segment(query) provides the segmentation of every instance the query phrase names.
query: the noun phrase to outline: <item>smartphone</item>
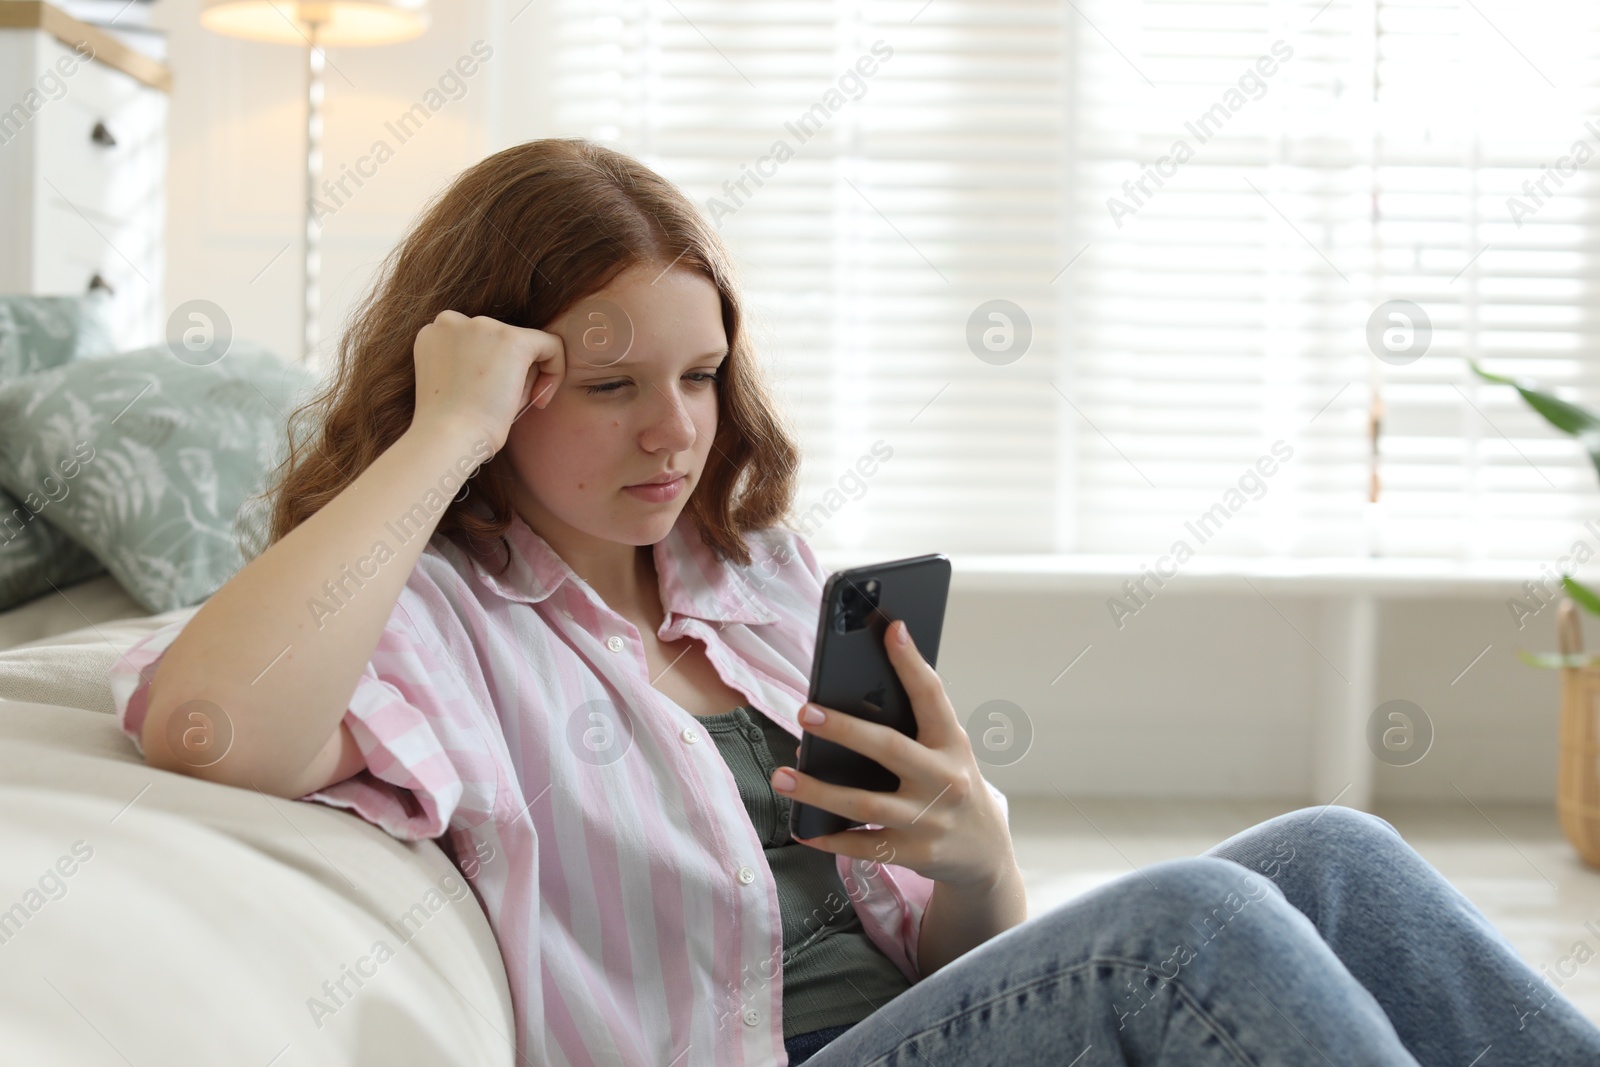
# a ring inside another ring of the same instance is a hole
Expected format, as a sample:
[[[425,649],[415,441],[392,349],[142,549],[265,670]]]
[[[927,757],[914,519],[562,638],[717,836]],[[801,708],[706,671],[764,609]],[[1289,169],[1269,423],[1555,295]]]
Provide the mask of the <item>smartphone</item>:
[[[952,567],[947,556],[936,553],[835,572],[828,576],[822,598],[809,687],[809,702],[889,726],[913,738],[918,736],[914,710],[885,648],[885,634],[892,621],[905,620],[915,646],[930,665],[936,665]],[[831,784],[893,793],[899,787],[899,777],[865,755],[807,732],[803,732],[796,769]],[[808,838],[865,825],[822,808],[796,802],[790,807],[790,836]]]

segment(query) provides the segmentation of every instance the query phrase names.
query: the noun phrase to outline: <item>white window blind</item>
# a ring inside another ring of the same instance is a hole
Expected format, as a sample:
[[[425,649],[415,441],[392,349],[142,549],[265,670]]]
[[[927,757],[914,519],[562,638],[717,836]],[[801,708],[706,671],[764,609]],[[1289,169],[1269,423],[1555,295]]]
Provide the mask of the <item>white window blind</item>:
[[[628,150],[673,180],[712,216],[739,259],[758,332],[806,454],[799,516],[818,545],[906,554],[923,551],[1165,553],[1179,539],[1204,552],[1554,558],[1585,534],[1581,521],[1599,514],[1595,472],[1574,441],[1550,431],[1509,389],[1478,382],[1461,357],[1536,377],[1571,400],[1600,405],[1593,342],[1598,159],[1565,172],[1557,165],[1590,131],[1597,13],[1579,3],[1219,3],[1118,0],[869,3],[568,0],[561,9],[556,128]],[[1413,301],[1432,323],[1431,343],[1419,359],[1375,358],[1366,336],[1373,310],[1391,300]],[[1369,507],[1369,412],[1381,400],[1380,505]],[[1536,205],[1520,186],[1549,167],[1561,178]],[[980,316],[990,301],[1009,301],[1024,315]],[[1515,193],[1533,210],[1518,223],[1506,201]],[[1010,352],[983,345],[1010,330]]]

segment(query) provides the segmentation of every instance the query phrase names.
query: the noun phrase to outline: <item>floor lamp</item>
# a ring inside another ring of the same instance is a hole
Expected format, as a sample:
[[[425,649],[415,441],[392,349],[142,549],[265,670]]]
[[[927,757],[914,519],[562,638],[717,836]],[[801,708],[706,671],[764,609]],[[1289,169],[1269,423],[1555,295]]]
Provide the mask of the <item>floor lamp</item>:
[[[201,25],[215,32],[255,40],[306,47],[306,154],[304,224],[304,334],[301,362],[308,361],[318,341],[321,224],[312,211],[322,171],[321,151],[324,47],[381,45],[414,38],[426,30],[429,20],[424,0],[202,0]]]

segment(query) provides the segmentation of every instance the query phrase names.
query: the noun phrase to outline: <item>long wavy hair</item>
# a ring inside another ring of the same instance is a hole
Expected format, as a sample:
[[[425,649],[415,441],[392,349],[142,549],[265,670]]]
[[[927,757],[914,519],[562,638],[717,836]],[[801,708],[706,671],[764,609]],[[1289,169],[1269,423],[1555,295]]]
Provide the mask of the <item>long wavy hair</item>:
[[[674,185],[633,158],[581,138],[533,140],[496,153],[464,171],[425,207],[420,219],[384,261],[371,288],[355,307],[338,347],[337,368],[322,390],[288,416],[288,452],[261,495],[270,507],[264,551],[334,498],[410,427],[415,405],[414,342],[419,331],[445,308],[539,330],[633,265],[670,264],[700,272],[717,287],[729,349],[718,383],[718,427],[704,472],[685,509],[716,558],[752,562],[742,534],[784,521],[793,503],[800,453],[771,398],[748,338],[731,255],[702,214]],[[507,479],[516,477],[500,454],[487,461],[443,514],[436,529],[472,553],[498,541],[511,561],[506,532],[513,519]]]

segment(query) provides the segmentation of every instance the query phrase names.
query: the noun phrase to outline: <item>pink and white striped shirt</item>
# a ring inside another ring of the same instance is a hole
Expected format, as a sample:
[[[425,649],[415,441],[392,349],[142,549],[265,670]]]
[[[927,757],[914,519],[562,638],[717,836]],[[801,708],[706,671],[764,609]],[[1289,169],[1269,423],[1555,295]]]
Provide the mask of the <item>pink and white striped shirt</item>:
[[[522,1062],[537,1064],[740,1067],[788,1064],[783,1040],[780,908],[771,872],[728,767],[693,715],[652,686],[638,628],[606,605],[537,533],[513,518],[511,562],[503,574],[437,533],[420,556],[349,702],[345,719],[366,758],[365,771],[303,798],[350,810],[402,840],[437,838],[468,878],[495,932],[509,979]],[[664,614],[658,639],[697,638],[721,680],[798,739],[825,573],[802,537],[781,526],[745,534],[753,563],[718,562],[685,513],[653,550]],[[869,938],[915,983],[920,923],[935,883],[904,866],[836,856],[839,875]],[[139,745],[149,677],[186,619],[146,636],[118,662],[110,676],[121,728]],[[1004,811],[1005,795],[984,780]]]

